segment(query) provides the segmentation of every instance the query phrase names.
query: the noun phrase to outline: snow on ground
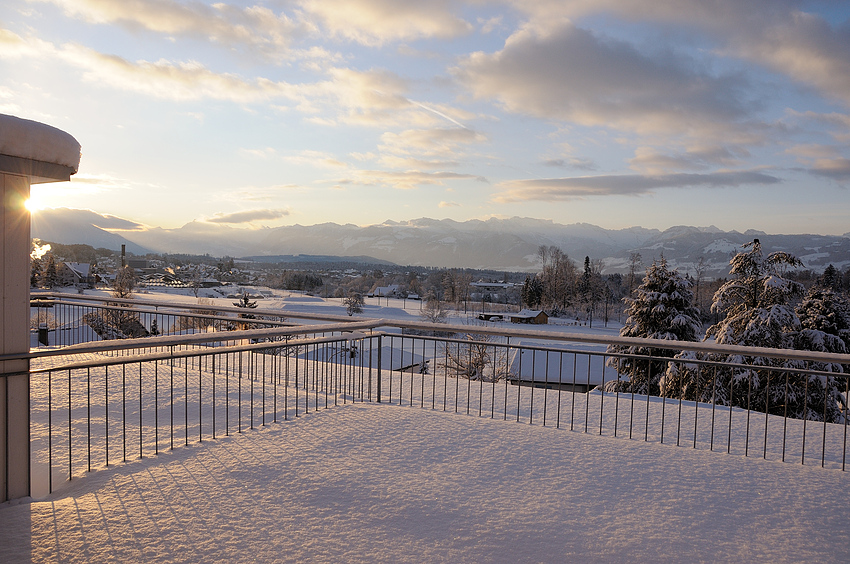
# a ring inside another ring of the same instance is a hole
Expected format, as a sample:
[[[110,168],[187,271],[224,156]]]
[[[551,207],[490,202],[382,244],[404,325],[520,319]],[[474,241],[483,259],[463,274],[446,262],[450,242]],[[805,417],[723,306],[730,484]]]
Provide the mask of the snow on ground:
[[[577,433],[531,425],[380,404],[348,404],[240,435],[201,443],[91,474],[43,500],[0,507],[0,561],[285,562],[293,561],[355,562],[772,561],[844,562],[850,539],[850,517],[844,504],[834,502],[850,483],[848,473]]]
[[[514,328],[541,330],[564,334],[593,334],[611,336],[618,335],[623,324],[611,318],[606,327],[601,319],[594,319],[592,327],[570,318],[549,318],[549,325],[527,325],[513,324],[508,321],[492,322],[479,321],[477,317],[480,312],[480,303],[470,302],[467,312],[448,310],[447,324],[459,327],[474,325],[500,328],[508,331]],[[324,298],[287,290],[272,290],[272,297],[256,300],[258,309],[291,316],[303,313],[314,315],[348,315],[342,298]],[[403,321],[421,321],[420,312],[425,303],[421,300],[390,298],[366,298],[363,313],[353,315],[353,319],[374,318]],[[172,302],[176,305],[198,305],[198,300],[191,289],[141,288],[134,295],[134,300],[145,301]],[[234,299],[224,297],[221,292],[228,294],[240,293],[234,288],[225,287],[218,289],[201,289],[198,296],[212,305],[232,308]],[[87,296],[111,297],[111,291],[104,289],[84,291]],[[68,288],[68,298],[72,300],[77,291]],[[487,311],[491,308],[502,307],[498,304],[488,304]],[[255,287],[246,287],[251,293],[258,291]]]

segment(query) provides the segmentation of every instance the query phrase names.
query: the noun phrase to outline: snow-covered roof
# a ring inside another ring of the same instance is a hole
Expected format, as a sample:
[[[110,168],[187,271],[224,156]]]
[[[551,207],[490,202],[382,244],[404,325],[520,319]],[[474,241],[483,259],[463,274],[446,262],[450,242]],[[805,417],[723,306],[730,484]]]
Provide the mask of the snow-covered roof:
[[[536,317],[542,313],[542,310],[538,310],[522,309],[519,313],[511,314],[511,317],[519,318],[521,317],[526,318],[524,317],[532,318]]]
[[[8,115],[0,114],[0,155],[4,155],[65,166],[71,168],[75,174],[79,169],[81,146],[73,136],[61,130],[45,124]]]
[[[84,278],[89,276],[90,264],[86,263],[70,262],[64,262],[68,267]]]

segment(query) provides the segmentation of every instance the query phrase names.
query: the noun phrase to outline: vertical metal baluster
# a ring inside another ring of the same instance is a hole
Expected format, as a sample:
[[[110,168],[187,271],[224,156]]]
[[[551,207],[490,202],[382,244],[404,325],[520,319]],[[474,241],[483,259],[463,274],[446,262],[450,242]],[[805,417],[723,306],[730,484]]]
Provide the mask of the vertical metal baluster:
[[[52,480],[53,473],[52,454],[52,376],[52,370],[48,372],[48,477],[49,493],[53,493]],[[4,379],[8,391],[8,379]],[[108,465],[108,458],[107,460],[107,467]]]
[[[532,373],[531,378],[530,406],[529,417],[529,424],[532,424],[533,419],[534,397],[535,383],[536,373],[536,354],[537,350],[533,348],[532,352],[532,365],[531,369]]]
[[[473,346],[473,342],[471,340],[467,346],[468,348],[469,366],[467,369],[467,380],[466,403],[466,413],[468,416],[470,412],[471,392],[471,376],[472,376],[469,372],[471,363]]]
[[[158,456],[158,409],[159,405],[158,398],[158,370],[159,360],[154,363],[155,374],[154,375],[154,433],[155,437],[154,450],[154,454]]]
[[[171,347],[170,368],[170,450],[174,450],[174,359],[173,355],[174,353],[174,346]]]
[[[212,379],[212,415],[211,413],[212,421],[212,437],[215,441],[217,435],[216,430],[216,422],[217,424],[216,415],[216,357],[214,352],[211,359]]]
[[[563,384],[563,351],[559,351],[558,354],[559,367],[558,382],[557,407],[556,424],[556,428],[560,428],[561,399],[561,396]]]
[[[713,451],[713,444],[715,428],[715,419],[716,397],[716,389],[717,365],[714,366],[712,381],[712,413],[711,417],[710,440],[710,451]]]
[[[296,344],[295,353],[295,378],[294,382],[295,386],[295,418],[299,417],[298,411],[299,391],[299,360],[298,347]],[[305,349],[306,352],[306,346]]]
[[[242,371],[243,363],[243,353],[241,351],[234,353],[238,355],[238,374],[237,383],[238,387],[237,392],[237,432],[241,434],[242,432],[242,381],[243,369]]]
[[[104,389],[105,393],[104,397],[105,415],[105,464],[107,468],[109,465],[109,430],[108,401],[108,366],[104,366]]]
[[[844,416],[844,430],[843,442],[842,465],[842,471],[845,471],[846,466],[847,444],[848,413],[848,403],[850,403],[850,376],[846,375],[844,376],[845,382],[845,393]]]
[[[803,375],[805,379],[804,388],[804,397],[803,420],[802,450],[801,455],[801,465],[804,465],[806,440],[807,423],[808,415],[807,401],[808,397],[808,383],[809,379],[807,374]],[[788,395],[786,390],[786,413],[787,415]],[[785,440],[783,435],[783,456],[784,454],[784,444]],[[824,394],[824,402],[826,402],[827,394]]]
[[[123,453],[123,461],[126,461],[127,447],[127,431],[126,426],[127,422],[126,407],[126,363],[122,363],[122,421]]]
[[[786,372],[785,387],[785,395],[783,419],[783,427],[782,448],[781,461],[785,462],[787,428],[788,410],[788,396],[790,373]],[[803,448],[801,462],[804,466],[805,440],[805,417],[806,413],[804,409],[803,428]]]
[[[729,410],[729,421],[727,441],[727,454],[731,453],[731,443],[732,423],[732,419],[734,398],[733,394],[734,390],[734,374],[730,371]]]
[[[230,376],[229,363],[230,353],[225,353],[225,423],[225,436],[229,436],[229,399],[230,395],[229,384],[229,374]]]
[[[458,411],[459,391],[460,370],[460,366],[457,366],[455,372],[455,413],[459,412]],[[456,352],[457,359],[461,359],[461,348],[460,343],[456,343],[457,347]]]
[[[826,380],[826,385],[824,401],[823,425],[822,442],[822,451],[821,466],[823,469],[825,462],[825,450],[827,423],[827,404],[830,398],[829,389],[831,388],[830,384],[830,380],[834,381],[833,377],[829,376]]]
[[[646,407],[645,430],[645,441],[648,441],[648,428],[650,407],[649,384],[647,384],[646,397]],[[662,421],[661,438],[663,443],[663,434],[664,412],[664,407],[666,403],[666,399],[662,398]],[[651,374],[651,361],[647,358],[647,375]]]
[[[139,459],[143,458],[143,415],[142,378],[142,374],[143,366],[141,360],[139,363],[139,444],[140,452]]]
[[[443,350],[444,354],[444,386],[443,390],[444,392],[443,411],[445,412],[447,409],[447,402],[448,380],[448,351],[449,343],[445,341]]]
[[[589,426],[589,408],[590,398],[591,360],[591,355],[587,353],[587,371],[586,384],[585,415],[585,425],[584,432],[587,433]]]
[[[621,382],[620,374],[619,370],[620,366],[619,361],[617,365],[616,376],[617,379],[615,389],[615,410],[614,433],[614,437],[617,438],[618,426],[619,402],[619,394]]]
[[[86,471],[91,472],[91,370],[90,366],[87,370],[87,459],[88,463]]]
[[[423,338],[421,341],[421,360],[420,371],[421,389],[420,404],[420,408],[424,408],[424,394],[425,378],[427,370],[426,353],[426,342]],[[433,392],[432,397],[433,399]]]
[[[190,358],[188,357],[184,357],[185,362],[184,367],[184,437],[185,445],[188,445],[188,399],[188,373]]]
[[[522,348],[518,347],[519,360],[518,367],[517,392],[516,417],[516,421],[518,422],[520,418],[520,400],[522,385],[522,367],[523,353],[525,352]],[[532,377],[533,379],[533,372]]]
[[[765,424],[764,435],[763,454],[763,458],[766,459],[767,443],[768,432],[770,396],[770,380],[772,375],[772,371],[768,369],[768,374],[766,390],[765,397]]]
[[[391,405],[392,403],[393,379],[392,366],[394,346],[394,339],[391,335],[389,338],[390,344],[390,363],[389,378],[388,401]],[[379,355],[379,377],[381,373],[380,359]],[[380,339],[379,344],[380,346]]]
[[[68,371],[68,458],[69,464],[68,475],[70,481],[73,475],[72,470],[72,380],[71,382],[72,376],[70,368]]]
[[[570,431],[574,430],[575,401],[575,395],[577,383],[577,353],[573,352],[573,375],[572,398],[570,418]]]
[[[602,354],[602,366],[601,370],[602,374],[602,382],[600,398],[600,413],[599,432],[600,437],[603,431],[604,406],[605,388],[605,366],[606,356]]]
[[[198,356],[198,397],[199,403],[198,407],[199,413],[199,442],[203,442],[203,413],[202,386],[203,370],[201,365],[202,357]],[[206,364],[205,359],[203,364]],[[207,357],[203,357],[204,359]]]

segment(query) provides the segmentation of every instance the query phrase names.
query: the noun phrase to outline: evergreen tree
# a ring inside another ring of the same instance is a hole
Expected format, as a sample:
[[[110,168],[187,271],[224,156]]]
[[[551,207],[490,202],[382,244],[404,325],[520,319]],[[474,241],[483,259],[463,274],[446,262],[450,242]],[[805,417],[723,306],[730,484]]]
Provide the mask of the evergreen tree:
[[[537,276],[532,276],[530,277],[526,277],[521,293],[522,302],[530,308],[534,308],[540,305],[543,297],[543,286],[540,280]]]
[[[692,304],[691,282],[675,271],[668,268],[666,260],[662,257],[649,267],[641,285],[636,288],[634,297],[624,297],[628,316],[619,336],[684,341],[696,341],[701,328],[698,311]],[[660,395],[663,391],[659,384],[669,364],[665,361],[654,361],[622,357],[611,357],[607,363],[627,378],[628,382],[620,382],[619,390],[643,394]],[[671,358],[677,353],[673,350],[662,349],[640,346],[610,345],[607,352],[635,355]],[[619,389],[615,382],[607,386],[609,390]]]
[[[44,267],[43,284],[46,288],[53,288],[57,283],[58,279],[55,259],[52,253],[48,251],[46,261],[46,266]]]
[[[721,286],[714,295],[712,311],[725,315],[722,320],[708,329],[706,338],[714,337],[717,344],[784,349],[794,348],[799,342],[800,321],[791,304],[805,291],[801,284],[784,276],[787,268],[801,266],[802,262],[789,253],[775,252],[764,258],[759,240],[755,239],[730,261],[732,278]],[[683,362],[672,365],[667,374],[671,382],[682,383],[693,393],[683,395],[683,399],[705,401],[798,418],[810,415],[815,406],[811,404],[812,397],[809,393],[810,377],[783,371],[782,368],[802,368],[801,364],[795,361],[737,354],[729,355],[712,354],[702,357],[715,361],[747,365],[747,367],[728,367],[709,371]],[[676,357],[683,360],[701,357],[692,353],[682,353]],[[819,408],[822,413],[824,405],[822,399]]]
[[[31,256],[31,272],[30,283],[32,288],[36,288],[39,286],[42,276],[42,272],[43,266],[41,258],[35,256]]]
[[[823,274],[819,279],[817,285],[835,291],[840,291],[842,283],[842,279],[841,275],[835,267],[831,264],[826,267]]]
[[[800,322],[800,329],[794,336],[794,349],[806,350],[844,354],[850,351],[850,304],[844,296],[838,294],[828,285],[830,281],[824,277],[821,282],[811,288],[795,310]],[[846,384],[843,378],[812,376],[804,383],[806,396],[803,407],[803,417],[812,420],[835,422],[840,420],[845,402]],[[836,363],[818,363],[809,363],[809,367],[816,370],[845,374],[850,372],[850,366]]]

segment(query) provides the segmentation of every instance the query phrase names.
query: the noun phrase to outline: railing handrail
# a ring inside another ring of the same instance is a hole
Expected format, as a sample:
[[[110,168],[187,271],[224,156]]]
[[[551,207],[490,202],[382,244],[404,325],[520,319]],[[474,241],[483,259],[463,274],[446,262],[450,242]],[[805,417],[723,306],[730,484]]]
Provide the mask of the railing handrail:
[[[96,353],[119,350],[152,348],[249,339],[321,333],[344,333],[362,330],[370,330],[380,325],[372,321],[338,324],[316,325],[292,327],[209,332],[180,335],[165,335],[128,339],[116,339],[81,343],[53,349],[36,349],[26,353],[0,355],[0,361],[17,360],[74,354]]]
[[[85,305],[77,302],[108,302],[112,304],[121,304],[137,306],[146,306],[156,308],[158,313],[164,314],[183,309],[202,311],[213,311],[226,313],[260,315],[324,321],[336,321],[342,323],[352,323],[357,321],[348,316],[327,314],[314,314],[303,312],[295,312],[279,309],[245,308],[241,308],[234,306],[226,306],[191,304],[181,304],[169,301],[159,301],[138,297],[130,299],[124,298],[93,296],[48,292],[42,293],[31,293],[31,299],[48,298],[57,299],[66,304],[73,305]],[[167,308],[161,312],[158,308]]]
[[[218,355],[292,346],[302,346],[364,339],[369,336],[364,333],[354,332],[347,335],[317,337],[295,341],[272,343],[267,342],[217,347],[214,351],[199,349],[174,350],[170,349],[166,351],[117,357],[108,357],[93,361],[89,360],[75,361],[60,365],[34,369],[29,370],[30,375],[61,370],[71,370],[117,364],[127,364],[167,360],[181,358],[189,358],[207,356],[211,354]]]
[[[850,354],[718,344],[710,341],[697,342],[614,336],[607,336],[514,328],[507,330],[501,328],[469,325],[457,325],[378,318],[365,320],[342,316],[256,309],[251,308],[251,314],[281,316],[296,319],[305,319],[335,322],[339,328],[331,329],[334,325],[320,326],[301,326],[297,328],[277,328],[250,330],[246,332],[218,332],[189,335],[144,338],[113,341],[104,350],[157,347],[155,339],[178,338],[186,343],[232,340],[236,338],[251,338],[287,334],[291,331],[316,332],[323,330],[349,331],[353,329],[375,329],[379,327],[445,332],[461,332],[502,337],[522,337],[531,339],[659,349],[696,352],[706,354],[734,355],[795,360],[850,365]],[[144,300],[131,300],[93,296],[73,296],[72,300],[62,303],[72,303],[77,299],[92,301],[168,307],[172,309],[200,309],[225,311],[235,313],[245,313],[245,309],[219,306],[196,306]],[[85,349],[83,344],[68,346],[50,354],[66,354],[72,352],[101,352]],[[0,360],[10,360],[33,357],[25,355],[2,355]],[[54,293],[44,293],[33,296],[67,298],[68,294]]]

